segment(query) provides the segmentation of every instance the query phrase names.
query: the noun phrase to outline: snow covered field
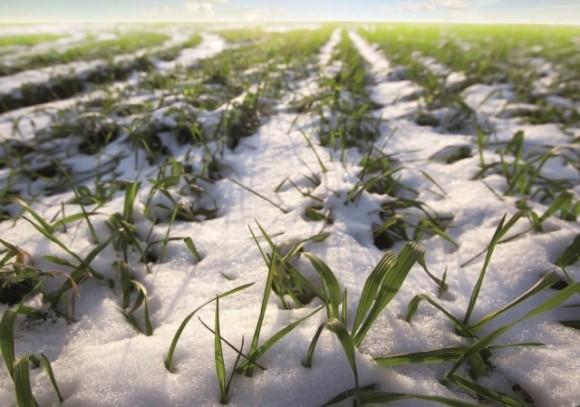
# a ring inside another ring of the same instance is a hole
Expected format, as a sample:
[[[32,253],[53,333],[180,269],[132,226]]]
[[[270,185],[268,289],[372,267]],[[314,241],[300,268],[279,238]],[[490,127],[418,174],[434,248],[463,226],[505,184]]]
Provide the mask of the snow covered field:
[[[203,32],[198,46],[181,50],[175,59],[165,61],[153,55],[150,70],[132,72],[123,80],[91,86],[64,99],[3,109],[0,118],[0,247],[2,251],[0,282],[1,344],[0,406],[26,405],[28,387],[40,406],[208,406],[225,401],[238,406],[319,406],[337,398],[340,405],[390,402],[394,405],[503,405],[574,406],[580,404],[579,307],[580,206],[578,93],[558,91],[567,61],[552,60],[532,96],[505,77],[488,80],[460,70],[423,52],[412,54],[413,66],[397,62],[386,53],[398,43],[395,34],[378,44],[374,28],[321,26],[298,30],[244,30]],[[17,99],[28,71],[0,78],[0,91]],[[52,369],[30,369],[26,354],[45,355]],[[187,41],[188,35],[171,32],[171,46]],[[51,82],[51,75],[34,75],[36,85]],[[308,350],[317,334],[318,340],[308,368]],[[53,371],[62,403],[47,372]],[[419,79],[436,78],[433,89]],[[110,62],[84,61],[79,67]],[[179,332],[173,355],[169,350]]]

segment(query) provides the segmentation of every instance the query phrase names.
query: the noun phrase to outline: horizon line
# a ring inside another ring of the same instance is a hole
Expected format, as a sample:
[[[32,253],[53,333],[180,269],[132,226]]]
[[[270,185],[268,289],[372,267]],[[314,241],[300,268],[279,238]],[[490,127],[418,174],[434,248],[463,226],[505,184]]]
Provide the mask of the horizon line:
[[[532,22],[514,21],[510,22],[494,21],[445,21],[435,20],[431,21],[403,20],[293,20],[295,19],[288,20],[278,19],[254,21],[229,19],[227,20],[216,20],[208,21],[194,20],[190,21],[184,20],[162,20],[158,21],[146,20],[92,20],[46,21],[40,20],[16,21],[0,20],[0,24],[4,25],[15,24],[13,25],[36,24],[172,24],[201,24],[206,25],[230,23],[235,24],[257,25],[264,24],[288,23],[303,24],[305,23],[316,24],[398,24],[402,23],[409,24],[427,24],[450,25],[454,24],[465,25],[506,25],[529,26],[539,26],[580,27],[580,22],[576,23],[536,22]]]

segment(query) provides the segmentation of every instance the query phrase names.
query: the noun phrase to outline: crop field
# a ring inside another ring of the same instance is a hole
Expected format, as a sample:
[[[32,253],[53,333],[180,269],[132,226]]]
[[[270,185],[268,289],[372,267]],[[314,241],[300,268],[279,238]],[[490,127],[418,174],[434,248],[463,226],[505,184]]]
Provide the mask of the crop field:
[[[580,27],[387,24],[262,25],[261,26],[121,25],[51,29],[0,25],[0,406],[321,406],[325,405],[576,406],[580,403],[580,224]]]

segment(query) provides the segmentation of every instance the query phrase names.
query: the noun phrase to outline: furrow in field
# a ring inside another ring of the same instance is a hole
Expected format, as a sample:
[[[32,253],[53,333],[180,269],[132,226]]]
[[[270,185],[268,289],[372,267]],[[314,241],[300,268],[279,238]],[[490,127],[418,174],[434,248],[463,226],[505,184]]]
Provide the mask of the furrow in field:
[[[87,85],[97,84],[113,80],[124,80],[136,71],[146,71],[152,69],[153,65],[148,55],[159,54],[184,44],[188,37],[178,31],[173,30],[170,37],[163,45],[125,55],[114,56],[111,62],[106,62],[102,60],[82,61],[25,71],[14,75],[0,78],[0,111],[4,112],[27,106],[48,102],[52,100],[68,98],[86,89]],[[183,50],[184,60],[178,61],[180,65],[190,64],[199,59],[208,57],[220,51],[223,46],[216,37],[206,36],[198,51],[192,51],[198,48]],[[161,63],[161,72],[172,68]]]

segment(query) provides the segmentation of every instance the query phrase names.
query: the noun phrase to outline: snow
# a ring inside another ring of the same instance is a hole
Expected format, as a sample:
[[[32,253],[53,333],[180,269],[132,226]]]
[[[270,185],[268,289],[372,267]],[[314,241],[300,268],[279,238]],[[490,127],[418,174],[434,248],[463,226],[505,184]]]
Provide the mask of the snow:
[[[165,72],[173,70],[178,66],[186,68],[191,66],[200,59],[204,59],[212,57],[221,52],[226,46],[225,41],[219,36],[215,34],[203,33],[202,36],[202,41],[197,47],[193,48],[183,49],[175,60],[171,61],[160,61],[157,67],[160,71]]]
[[[89,61],[76,61],[68,63],[28,70],[11,75],[0,77],[0,94],[8,94],[17,91],[23,84],[36,84],[48,82],[58,76],[73,74],[82,78],[87,76],[92,72],[109,65],[105,60],[98,59]],[[171,30],[167,33],[172,36],[162,44],[158,46],[124,55],[116,55],[113,59],[113,63],[129,62],[142,55],[146,52],[157,52],[180,44],[184,42],[191,36],[181,31],[175,30]],[[182,54],[176,63],[186,66],[199,58],[206,58],[213,55],[214,49],[220,49],[223,45],[220,39],[207,34],[202,48],[194,52],[184,50]],[[172,69],[176,66],[170,63],[167,67],[163,66],[162,68]],[[108,35],[107,38],[101,39],[110,39]]]
[[[353,148],[342,163],[339,153],[315,144],[314,148],[328,169],[324,173],[303,134],[316,139],[317,115],[290,113],[288,98],[283,98],[253,136],[244,139],[234,151],[226,150],[222,160],[229,176],[205,187],[218,204],[218,217],[200,222],[175,222],[170,236],[191,237],[203,258],[198,264],[180,241],[170,242],[165,259],[151,266],[152,274],[141,267],[132,272],[147,287],[154,331],[151,337],[137,334],[120,314],[120,289],[111,290],[104,281],[89,280],[80,285],[74,323],[67,324],[64,318],[30,323],[23,319],[17,325],[16,355],[45,353],[51,361],[66,406],[218,406],[219,390],[214,367],[214,337],[197,319],[213,326],[215,303],[201,310],[185,329],[175,352],[173,373],[168,372],[162,363],[174,335],[184,318],[205,301],[242,284],[255,283],[249,288],[220,301],[221,335],[238,347],[244,337],[246,350],[254,332],[268,271],[249,229],[260,237],[258,223],[279,243],[300,241],[324,230],[329,236],[323,243],[309,243],[305,248],[323,259],[335,273],[342,289],[348,289],[348,313],[353,318],[365,280],[384,253],[373,245],[372,227],[380,222],[378,211],[389,198],[364,192],[356,203],[346,204],[347,194],[357,182],[362,154]],[[405,99],[421,90],[410,81],[388,80],[391,65],[381,52],[354,32],[349,34],[368,64],[375,81],[369,96],[383,107],[375,112],[383,121],[378,145],[402,163],[401,181],[418,192],[417,198],[437,213],[454,217],[448,234],[459,243],[458,249],[436,235],[422,240],[430,270],[440,277],[446,269],[449,291],[439,300],[452,315],[463,316],[483,262],[482,257],[466,266],[461,265],[486,248],[503,214],[516,214],[515,197],[499,197],[488,189],[503,190],[506,180],[498,175],[488,175],[483,181],[471,179],[480,170],[478,155],[447,165],[426,159],[446,146],[474,143],[472,134],[445,134],[407,120],[419,108],[418,102]],[[449,368],[447,364],[385,369],[373,362],[372,357],[431,350],[465,343],[442,314],[423,304],[411,324],[402,319],[410,300],[420,292],[436,298],[438,288],[416,264],[396,297],[377,321],[355,356],[361,385],[378,384],[383,391],[420,393],[472,401],[467,395],[454,392],[438,382]],[[325,320],[324,310],[304,322],[258,360],[267,370],[257,369],[253,378],[235,375],[229,397],[232,406],[318,406],[355,385],[352,374],[337,337],[325,330],[319,341],[311,369],[301,366],[314,332]],[[495,368],[481,379],[484,384],[510,392],[511,385],[520,385],[539,406],[572,406],[580,401],[580,363],[577,331],[562,326],[557,322],[574,311],[555,310],[518,326],[499,339],[498,343],[543,342],[546,347],[510,348],[494,352],[491,362]],[[580,225],[552,217],[546,234],[530,233],[496,248],[472,317],[475,321],[512,300],[536,283],[541,276],[556,268],[554,259],[580,232]],[[508,85],[474,85],[464,90],[465,103],[495,122],[497,140],[508,141],[520,129],[533,145],[568,145],[572,138],[556,125],[533,126],[498,117],[512,95]],[[53,267],[42,256],[64,254],[23,220],[0,223],[0,236],[30,253],[38,266]],[[136,170],[133,154],[127,154],[116,168],[118,179],[142,180],[135,209],[138,228],[149,230],[151,223],[142,212],[152,186],[144,180],[155,178],[158,167],[146,165]],[[271,293],[262,330],[261,341],[322,305],[317,299],[303,309],[284,310],[279,299]],[[218,54],[226,45],[217,34],[204,34],[201,45],[182,52],[176,61],[160,64],[162,72]],[[70,228],[74,233],[59,235],[70,249],[84,258],[92,249],[88,227],[82,222]],[[39,369],[31,371],[32,388],[40,406],[59,405],[46,374]],[[24,114],[23,127],[32,117],[38,129],[48,125],[48,115],[27,109],[0,116],[0,129],[5,137],[15,116]],[[107,235],[106,218],[124,209],[122,192],[91,217],[99,234]],[[34,207],[49,220],[73,194],[69,192],[37,202]],[[332,213],[333,225],[305,220],[303,209],[319,201]],[[107,278],[119,278],[110,263],[116,256],[110,247],[91,264]],[[319,53],[318,63],[327,70],[342,31],[336,30]],[[12,381],[7,373],[0,375],[0,406],[15,406]],[[204,151],[183,147],[173,155],[179,162],[199,167]],[[499,319],[499,324],[511,321],[549,298],[546,292]],[[311,94],[317,91],[317,76],[305,80],[295,94]],[[273,192],[285,178],[310,191],[309,199],[286,182],[278,193]],[[232,179],[276,202],[285,212],[234,183]],[[48,104],[46,108],[63,108],[87,98],[82,96],[67,101]],[[561,162],[561,175],[574,178],[575,169]],[[154,226],[154,235],[160,238],[167,232],[167,223]],[[236,355],[225,347],[226,367],[230,370]],[[118,155],[120,145],[111,143],[102,155]],[[94,162],[72,162],[78,171],[89,168]],[[444,196],[420,171],[428,174],[445,190]],[[578,281],[580,266],[569,266],[568,273]],[[305,259],[300,259],[301,268],[316,276]],[[522,218],[514,230],[523,231],[529,225]],[[321,179],[317,187],[308,183],[313,174]],[[416,401],[399,405],[433,405]],[[35,129],[20,128],[29,137]],[[67,214],[79,209],[67,204]],[[487,161],[496,155],[486,151]]]

